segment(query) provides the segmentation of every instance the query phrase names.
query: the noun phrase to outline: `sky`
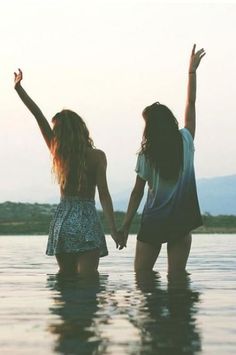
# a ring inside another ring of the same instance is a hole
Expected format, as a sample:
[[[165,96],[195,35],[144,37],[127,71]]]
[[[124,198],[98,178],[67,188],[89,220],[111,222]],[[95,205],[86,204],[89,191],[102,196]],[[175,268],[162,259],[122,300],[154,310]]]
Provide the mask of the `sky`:
[[[13,87],[13,72],[18,68],[22,68],[24,76],[23,86],[50,121],[54,114],[64,108],[72,109],[84,118],[97,148],[104,150],[108,161],[108,180],[112,196],[131,189],[135,179],[134,169],[144,125],[141,113],[144,107],[157,100],[171,108],[182,128],[185,108],[188,65],[192,44],[196,43],[198,48],[203,47],[207,53],[199,67],[197,75],[197,129],[195,141],[195,167],[197,179],[236,174],[236,107],[236,44],[235,40],[236,26],[236,2],[210,1],[206,3],[201,1],[170,2],[147,0],[0,0],[0,65],[0,159],[1,163],[0,184],[0,201],[51,202],[60,195],[51,173],[51,160],[49,152],[33,117],[18,97]]]

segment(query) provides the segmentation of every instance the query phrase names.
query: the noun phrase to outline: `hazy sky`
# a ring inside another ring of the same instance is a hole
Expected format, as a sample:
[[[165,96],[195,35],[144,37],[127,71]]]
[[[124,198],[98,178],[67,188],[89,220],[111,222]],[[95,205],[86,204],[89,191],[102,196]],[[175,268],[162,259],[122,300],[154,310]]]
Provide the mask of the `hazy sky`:
[[[16,0],[2,1],[0,5],[1,62],[0,73],[1,98],[0,109],[1,132],[0,137],[1,180],[0,201],[50,201],[57,193],[57,187],[52,180],[50,170],[51,162],[49,153],[33,118],[22,103],[13,88],[13,71],[19,67],[24,71],[23,86],[40,107],[48,119],[63,108],[73,109],[85,119],[97,147],[105,151],[108,159],[108,176],[112,194],[116,195],[122,191],[130,189],[135,178],[134,169],[143,127],[141,112],[145,106],[155,101],[160,101],[171,108],[182,126],[185,103],[189,55],[194,42],[207,51],[198,72],[196,153],[195,162],[197,178],[236,174],[236,110],[235,106],[236,96],[236,2],[212,1],[208,3],[194,1],[169,3],[152,0]]]

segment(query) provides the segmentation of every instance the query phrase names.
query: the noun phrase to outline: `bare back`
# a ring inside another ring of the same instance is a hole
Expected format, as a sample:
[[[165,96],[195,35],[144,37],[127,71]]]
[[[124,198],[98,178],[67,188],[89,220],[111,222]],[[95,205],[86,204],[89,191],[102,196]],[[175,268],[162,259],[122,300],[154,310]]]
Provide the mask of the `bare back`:
[[[86,165],[87,169],[86,172],[85,183],[83,183],[79,191],[78,191],[76,187],[77,185],[77,181],[73,181],[76,180],[72,178],[65,187],[64,190],[61,186],[61,196],[76,196],[80,197],[84,199],[94,199],[95,197],[95,193],[97,182],[97,175],[100,159],[99,154],[101,151],[96,149],[90,148],[88,148],[87,154]]]

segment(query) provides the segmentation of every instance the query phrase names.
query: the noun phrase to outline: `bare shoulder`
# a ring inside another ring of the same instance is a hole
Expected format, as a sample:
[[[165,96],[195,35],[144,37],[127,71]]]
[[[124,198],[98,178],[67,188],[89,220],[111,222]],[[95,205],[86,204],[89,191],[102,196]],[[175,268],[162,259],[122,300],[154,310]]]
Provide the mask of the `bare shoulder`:
[[[106,162],[106,156],[104,152],[105,151],[103,151],[99,149],[93,149],[93,156],[95,160],[96,158],[96,161],[101,163],[104,162],[102,163]]]
[[[102,150],[98,149],[90,148],[88,151],[88,161],[90,166],[94,169],[94,168],[96,169],[100,167],[102,168],[102,167],[106,168],[107,163],[106,159],[106,155],[105,154]]]

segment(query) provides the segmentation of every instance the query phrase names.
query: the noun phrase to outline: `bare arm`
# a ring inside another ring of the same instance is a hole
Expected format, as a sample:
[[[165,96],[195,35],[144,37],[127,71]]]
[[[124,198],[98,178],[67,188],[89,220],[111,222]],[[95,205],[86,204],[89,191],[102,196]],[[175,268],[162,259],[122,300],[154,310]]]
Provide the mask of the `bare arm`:
[[[117,236],[117,232],[115,224],[113,208],[112,200],[109,191],[106,176],[107,162],[106,157],[104,152],[100,151],[98,151],[98,156],[99,160],[97,172],[97,184],[99,196],[100,201],[106,218],[110,228],[111,234],[112,237],[116,244],[116,247],[118,247]]]
[[[19,68],[19,73],[14,73],[15,77],[15,89],[23,102],[30,111],[34,116],[35,117],[43,136],[49,149],[51,145],[51,141],[53,137],[53,133],[51,128],[47,120],[43,114],[40,109],[35,103],[28,95],[21,85],[21,81],[23,78],[23,74],[21,70]]]
[[[137,175],[135,184],[130,196],[128,207],[123,223],[121,230],[124,236],[124,238],[123,245],[121,242],[121,249],[126,245],[128,237],[129,231],[133,218],[136,213],[142,199],[144,193],[144,189],[146,182],[146,181],[142,179]]]
[[[188,76],[187,98],[185,113],[185,128],[187,128],[190,132],[193,138],[194,138],[195,134],[196,120],[195,102],[196,100],[196,87],[197,83],[196,76],[196,71],[199,65],[202,58],[205,54],[204,48],[200,50],[195,53],[196,44],[195,46],[194,44],[192,51],[190,59],[189,71]]]

